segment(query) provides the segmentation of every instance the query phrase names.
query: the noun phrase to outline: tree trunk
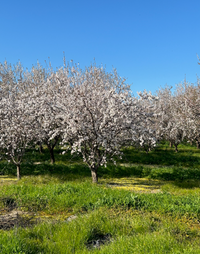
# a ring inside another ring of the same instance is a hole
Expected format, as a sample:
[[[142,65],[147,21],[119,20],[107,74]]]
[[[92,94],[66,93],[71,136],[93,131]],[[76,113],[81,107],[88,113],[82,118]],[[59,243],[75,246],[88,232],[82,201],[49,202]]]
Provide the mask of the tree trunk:
[[[197,149],[200,149],[200,142],[198,141],[196,141],[196,145]]]
[[[173,147],[173,143],[171,141],[169,145],[170,147],[171,149]]]
[[[39,143],[39,149],[41,155],[43,152],[43,147],[41,143]]]
[[[93,183],[97,183],[98,181],[97,169],[95,168],[91,168],[92,181]]]
[[[54,164],[55,162],[54,152],[53,148],[49,148],[51,161],[51,164]]]
[[[48,142],[48,140],[44,141],[44,142],[47,146],[49,150],[50,153],[51,163],[52,164],[56,163],[55,162],[54,152],[54,148],[56,145],[58,141],[58,138],[55,138],[54,141],[54,143]]]
[[[20,170],[20,165],[17,165],[17,179],[20,180],[21,179]]]
[[[179,144],[174,144],[175,148],[175,152],[178,152],[178,147],[177,149],[178,145]]]

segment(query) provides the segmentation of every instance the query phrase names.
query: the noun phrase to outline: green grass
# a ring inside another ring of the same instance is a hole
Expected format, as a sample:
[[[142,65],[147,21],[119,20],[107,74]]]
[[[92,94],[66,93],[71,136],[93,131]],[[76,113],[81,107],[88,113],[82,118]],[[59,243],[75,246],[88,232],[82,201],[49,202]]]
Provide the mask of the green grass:
[[[12,197],[17,205],[21,207],[22,206],[33,211],[43,211],[48,214],[53,214],[59,212],[67,212],[78,213],[90,211],[103,207],[112,208],[122,208],[127,209],[131,208],[146,211],[155,211],[163,214],[167,213],[178,216],[186,215],[199,218],[200,214],[200,196],[197,194],[190,194],[186,196],[171,194],[167,192],[163,193],[136,193],[126,190],[122,190],[115,188],[107,188],[106,185],[94,185],[88,181],[82,182],[56,183],[50,179],[50,183],[40,184],[35,184],[35,178],[33,183],[28,182],[25,178],[21,183],[8,186],[1,188],[2,197]]]
[[[112,210],[103,208],[93,211],[88,214],[80,216],[76,219],[70,222],[62,221],[55,223],[48,222],[37,225],[32,228],[21,228],[1,233],[1,239],[0,250],[2,254],[13,253],[99,253],[200,253],[199,243],[200,237],[198,228],[193,228],[177,220],[173,222],[167,217],[162,217],[158,214],[150,213],[135,213],[131,211],[126,212],[118,210]],[[90,246],[91,239],[98,239],[100,236],[109,234],[109,239],[98,249]]]
[[[164,143],[149,154],[129,147],[124,150],[124,160],[117,160],[117,166],[109,163],[107,168],[101,167],[99,171],[99,185],[91,184],[90,169],[81,161],[81,156],[61,155],[62,149],[55,149],[56,164],[51,166],[47,148],[42,155],[34,150],[29,150],[24,159],[22,166],[22,177],[21,181],[16,181],[16,170],[13,165],[4,161],[0,162],[0,228],[1,228],[1,214],[5,214],[11,200],[14,205],[13,211],[18,210],[28,217],[34,215],[36,220],[26,227],[15,226],[6,230],[0,229],[0,249],[0,253],[53,253],[134,253],[200,253],[200,168],[200,151],[186,144],[181,145],[177,154]],[[72,214],[76,216],[74,220],[67,221]],[[95,245],[97,240],[101,243],[99,248]]]

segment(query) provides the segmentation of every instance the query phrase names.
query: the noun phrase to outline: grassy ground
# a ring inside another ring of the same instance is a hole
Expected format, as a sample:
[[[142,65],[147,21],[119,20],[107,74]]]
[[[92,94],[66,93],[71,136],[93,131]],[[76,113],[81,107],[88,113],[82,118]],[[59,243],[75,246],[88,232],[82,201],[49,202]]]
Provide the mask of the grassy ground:
[[[69,153],[63,156],[60,149],[56,149],[56,165],[50,165],[49,155],[47,150],[42,154],[34,150],[29,150],[22,166],[22,179],[16,182],[15,167],[3,161],[0,164],[0,253],[59,253],[157,253],[200,253],[200,151],[193,147],[186,145],[181,145],[177,154],[167,144],[163,144],[158,148],[148,154],[131,148],[124,149],[124,159],[117,161],[117,166],[110,164],[105,168],[99,168],[99,185],[92,184],[89,170],[79,156],[72,157]],[[5,221],[8,225],[5,231]]]

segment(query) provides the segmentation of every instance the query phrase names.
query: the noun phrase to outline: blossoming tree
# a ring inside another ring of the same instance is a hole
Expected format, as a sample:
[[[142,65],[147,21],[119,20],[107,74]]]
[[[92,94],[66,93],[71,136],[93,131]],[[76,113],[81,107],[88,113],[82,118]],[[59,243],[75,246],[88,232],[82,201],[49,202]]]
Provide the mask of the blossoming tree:
[[[9,161],[11,160],[17,167],[17,178],[20,179],[20,168],[22,160],[25,150],[32,141],[34,136],[35,125],[34,102],[31,98],[27,88],[28,86],[26,75],[20,63],[19,63],[13,67],[6,62],[4,64],[0,64],[0,81],[1,79],[0,96],[0,146],[3,151],[2,153]]]
[[[151,117],[136,97],[131,96],[129,88],[125,83],[125,80],[120,78],[118,75],[106,72],[104,68],[99,68],[95,66],[91,66],[83,71],[78,68],[71,67],[71,83],[72,85],[70,93],[62,93],[63,98],[59,101],[61,112],[60,117],[62,120],[62,125],[61,127],[63,132],[62,141],[63,144],[71,144],[71,152],[80,152],[91,171],[92,179],[95,184],[98,180],[98,168],[102,165],[106,166],[109,154],[111,160],[114,155],[119,155],[121,147],[127,144],[135,144],[147,130],[144,127],[144,121],[146,121]]]

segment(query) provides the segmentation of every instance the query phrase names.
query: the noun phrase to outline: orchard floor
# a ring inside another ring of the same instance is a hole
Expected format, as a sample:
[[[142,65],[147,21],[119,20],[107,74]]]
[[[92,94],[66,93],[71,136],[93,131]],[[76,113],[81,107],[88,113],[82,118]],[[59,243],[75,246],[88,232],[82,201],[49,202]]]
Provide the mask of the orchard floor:
[[[11,253],[82,253],[157,253],[200,253],[200,152],[195,147],[191,147],[186,144],[181,146],[177,155],[167,144],[163,144],[158,148],[148,154],[131,148],[125,149],[123,161],[117,160],[117,166],[110,164],[105,168],[99,168],[99,184],[91,184],[90,172],[79,156],[71,158],[69,153],[61,157],[61,149],[55,150],[56,164],[50,166],[48,151],[44,149],[44,154],[40,154],[34,150],[29,150],[22,166],[22,180],[16,181],[14,166],[4,161],[0,163],[0,217],[0,253],[4,254]]]

